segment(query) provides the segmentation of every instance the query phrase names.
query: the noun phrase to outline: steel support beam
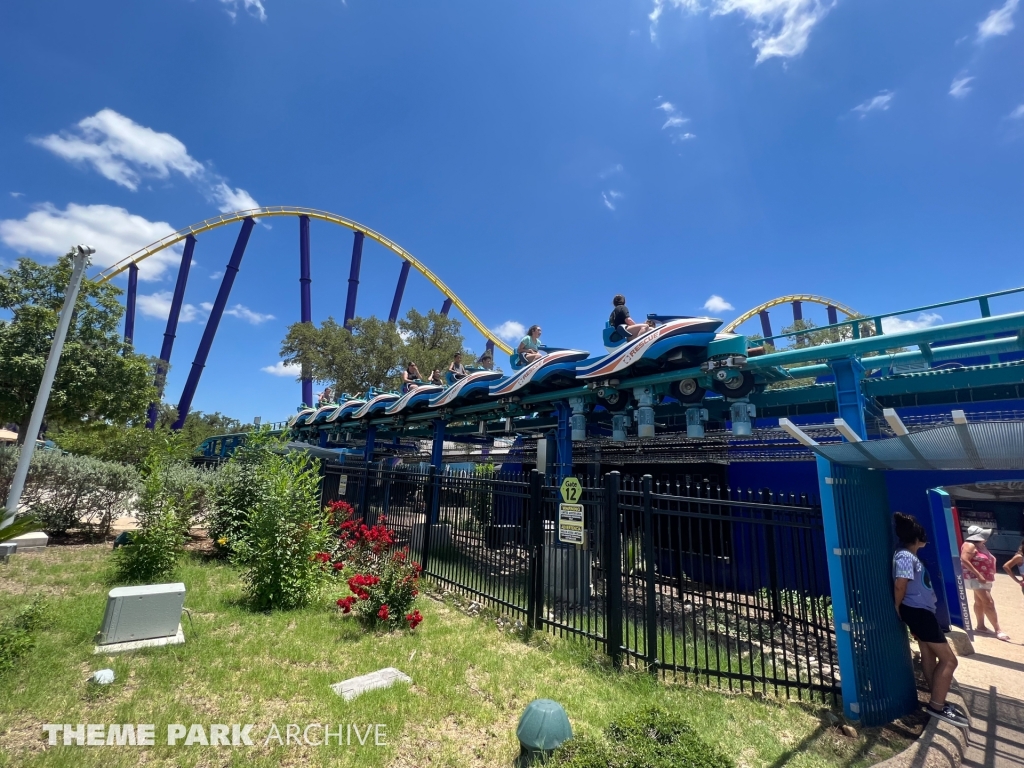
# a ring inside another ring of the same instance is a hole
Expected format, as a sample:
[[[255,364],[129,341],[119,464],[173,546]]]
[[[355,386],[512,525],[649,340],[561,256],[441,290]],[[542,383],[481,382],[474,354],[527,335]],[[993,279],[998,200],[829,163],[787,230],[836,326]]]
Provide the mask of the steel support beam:
[[[195,248],[196,238],[190,234],[186,239],[172,298],[171,306],[166,325],[160,355],[160,361],[157,366],[155,383],[157,390],[157,402],[150,404],[147,415],[147,428],[151,430],[155,427],[158,414],[158,403],[162,399],[166,382],[166,376],[175,338],[185,291]]]
[[[356,303],[359,281],[364,234],[362,231],[356,231],[354,235],[347,295],[344,318],[344,326],[348,326],[351,320],[355,317]]]
[[[793,300],[792,305],[794,323],[796,323],[803,320],[802,307],[802,302],[797,300]]]
[[[762,310],[758,313],[760,321],[763,335],[766,339],[773,336],[770,320],[769,313],[767,310]]]
[[[127,287],[125,322],[124,339],[126,343],[133,343],[136,314],[136,303],[139,269],[136,263],[132,262],[129,266],[128,289]]]
[[[865,369],[856,358],[851,357],[845,359],[833,361],[828,364],[835,376],[836,401],[840,417],[848,426],[851,430],[863,440],[867,439],[865,412],[865,398],[861,387],[861,383]]]
[[[834,325],[838,324],[838,317],[837,308],[831,304],[827,305],[827,309],[828,325]]]
[[[300,240],[300,322],[312,324],[311,302],[310,243],[309,216],[299,216]],[[313,382],[309,375],[308,365],[303,366],[301,386],[302,402],[307,405],[313,406]]]
[[[254,225],[254,219],[248,216],[244,220],[222,280],[221,285],[209,318],[178,405],[178,417],[172,428],[178,431],[182,427],[188,414],[222,316],[227,304],[232,286]]]
[[[452,304],[453,303],[451,299],[446,299],[442,306],[441,311],[440,309],[440,314],[447,317],[451,308]]]
[[[573,449],[571,423],[572,409],[568,401],[558,401],[554,404],[557,418],[556,444],[555,482],[558,486],[567,477],[572,475],[573,469]]]
[[[412,264],[408,261],[403,261],[401,271],[398,280],[389,316],[389,322],[394,323],[397,321],[404,292]]]
[[[431,456],[431,463],[440,473],[443,469],[443,446],[445,438],[445,433],[446,423],[444,419],[437,418],[433,420],[433,436]]]

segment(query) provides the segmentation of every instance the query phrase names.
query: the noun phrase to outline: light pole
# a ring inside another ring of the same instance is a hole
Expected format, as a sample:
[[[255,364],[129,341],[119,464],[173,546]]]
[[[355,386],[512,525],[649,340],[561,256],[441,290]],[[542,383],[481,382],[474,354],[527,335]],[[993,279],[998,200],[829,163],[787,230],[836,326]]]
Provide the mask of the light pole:
[[[44,369],[42,378],[20,453],[20,457],[6,503],[6,509],[0,524],[0,530],[12,524],[17,512],[37,439],[42,424],[56,371],[73,314],[84,270],[91,254],[95,253],[95,249],[81,245],[74,247],[73,268],[71,278],[66,292],[63,306],[59,316],[58,325]]]

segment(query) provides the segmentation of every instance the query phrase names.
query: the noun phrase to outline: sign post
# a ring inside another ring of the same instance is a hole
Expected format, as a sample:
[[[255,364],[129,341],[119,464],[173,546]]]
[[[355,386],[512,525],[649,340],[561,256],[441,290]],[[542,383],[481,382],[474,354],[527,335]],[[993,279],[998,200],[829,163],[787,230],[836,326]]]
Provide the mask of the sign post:
[[[559,504],[558,513],[558,542],[565,544],[572,544],[581,549],[586,547],[586,535],[584,506],[579,502],[582,496],[582,486],[578,479],[570,476],[565,478],[560,487],[560,492],[563,502]]]

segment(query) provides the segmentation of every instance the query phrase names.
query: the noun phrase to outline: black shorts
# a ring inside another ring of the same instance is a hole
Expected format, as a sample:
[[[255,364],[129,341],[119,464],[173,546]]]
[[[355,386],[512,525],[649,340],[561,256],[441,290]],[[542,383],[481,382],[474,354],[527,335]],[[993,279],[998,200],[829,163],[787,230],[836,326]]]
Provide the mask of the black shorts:
[[[901,605],[899,612],[901,618],[916,639],[923,642],[941,644],[947,641],[938,623],[936,614],[928,610],[924,609]]]

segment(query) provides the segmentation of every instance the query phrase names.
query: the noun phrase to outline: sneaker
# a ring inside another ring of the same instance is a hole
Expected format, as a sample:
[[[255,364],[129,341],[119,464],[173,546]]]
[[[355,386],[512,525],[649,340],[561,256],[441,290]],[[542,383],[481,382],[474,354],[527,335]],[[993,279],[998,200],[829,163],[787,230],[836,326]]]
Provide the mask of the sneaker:
[[[945,721],[955,726],[965,729],[970,729],[970,724],[967,718],[949,704],[945,704],[941,711],[934,709],[930,705],[926,705],[926,711],[931,716]]]

